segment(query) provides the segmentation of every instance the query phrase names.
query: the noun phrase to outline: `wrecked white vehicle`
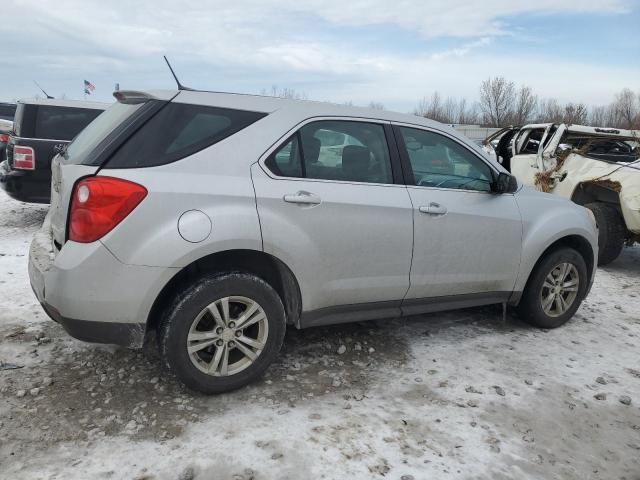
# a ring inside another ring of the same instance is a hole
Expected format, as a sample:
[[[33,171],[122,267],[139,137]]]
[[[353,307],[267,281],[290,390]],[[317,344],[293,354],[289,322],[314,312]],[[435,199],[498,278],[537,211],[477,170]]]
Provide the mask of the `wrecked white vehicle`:
[[[599,265],[608,264],[617,258],[625,244],[629,245],[640,241],[640,131],[561,124],[535,124],[522,127],[509,127],[487,138],[484,143],[485,150],[496,157],[517,179],[525,184],[532,185],[542,191],[562,196],[588,208],[594,213],[599,229]]]

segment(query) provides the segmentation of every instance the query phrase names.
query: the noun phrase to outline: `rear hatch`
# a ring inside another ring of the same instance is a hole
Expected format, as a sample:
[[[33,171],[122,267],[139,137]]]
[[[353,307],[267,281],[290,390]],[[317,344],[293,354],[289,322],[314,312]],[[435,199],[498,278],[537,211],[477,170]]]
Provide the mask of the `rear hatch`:
[[[105,161],[147,120],[173,97],[159,98],[134,92],[118,92],[117,97],[118,101],[106,110],[84,129],[63,152],[55,156],[52,162],[51,203],[49,217],[54,244],[57,252],[64,244],[67,237],[67,217],[74,185],[81,178],[96,174]]]

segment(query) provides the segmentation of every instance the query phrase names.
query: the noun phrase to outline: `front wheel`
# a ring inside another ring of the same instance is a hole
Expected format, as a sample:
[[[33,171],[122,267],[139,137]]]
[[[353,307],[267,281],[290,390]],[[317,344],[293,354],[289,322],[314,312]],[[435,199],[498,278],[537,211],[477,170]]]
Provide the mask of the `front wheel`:
[[[285,313],[280,297],[272,287],[260,278],[245,273],[230,273],[205,278],[195,283],[178,297],[163,320],[158,332],[158,338],[161,354],[167,365],[188,388],[207,394],[220,393],[239,388],[257,379],[275,359],[282,345],[285,331]]]
[[[521,317],[530,324],[543,328],[556,328],[567,322],[576,312],[586,294],[589,279],[586,264],[580,253],[570,248],[562,248],[546,255],[534,269],[525,288],[518,310]]]

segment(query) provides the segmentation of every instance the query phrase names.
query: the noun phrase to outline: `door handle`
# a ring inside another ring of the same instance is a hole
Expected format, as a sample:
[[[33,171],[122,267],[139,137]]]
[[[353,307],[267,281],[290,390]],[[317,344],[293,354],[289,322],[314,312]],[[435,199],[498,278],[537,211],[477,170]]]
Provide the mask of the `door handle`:
[[[419,206],[419,212],[427,214],[437,216],[443,215],[447,213],[447,208],[435,202],[431,202],[428,206]]]
[[[309,192],[303,191],[299,191],[294,194],[288,194],[284,195],[283,200],[288,203],[300,204],[305,205],[317,205],[321,203],[320,197],[316,195]]]

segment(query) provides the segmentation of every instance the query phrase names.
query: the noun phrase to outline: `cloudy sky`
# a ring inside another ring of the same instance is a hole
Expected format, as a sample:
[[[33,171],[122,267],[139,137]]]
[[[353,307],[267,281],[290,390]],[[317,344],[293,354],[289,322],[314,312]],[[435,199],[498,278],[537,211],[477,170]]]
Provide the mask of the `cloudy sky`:
[[[476,99],[480,81],[496,74],[533,87],[540,96],[594,104],[608,103],[616,92],[625,86],[640,91],[640,0],[333,0],[287,0],[183,1],[115,0],[90,1],[3,0],[0,15],[0,101],[38,94],[32,80],[37,80],[51,95],[82,99],[84,78],[96,84],[94,99],[109,101],[116,81],[123,88],[171,88],[175,85],[161,57],[166,53],[184,84],[200,89],[257,93],[274,85],[303,91],[311,99],[366,104],[375,100],[394,110],[411,111],[422,97],[438,90],[442,94]]]

